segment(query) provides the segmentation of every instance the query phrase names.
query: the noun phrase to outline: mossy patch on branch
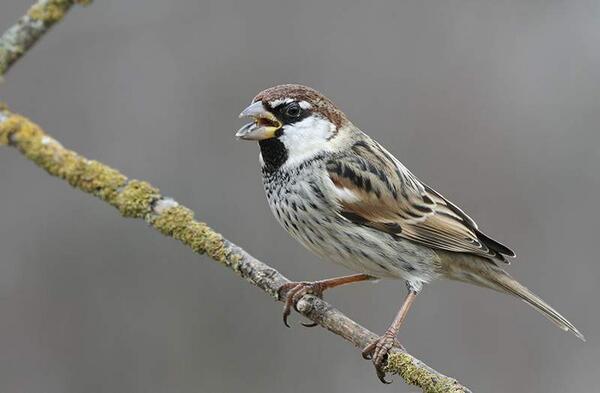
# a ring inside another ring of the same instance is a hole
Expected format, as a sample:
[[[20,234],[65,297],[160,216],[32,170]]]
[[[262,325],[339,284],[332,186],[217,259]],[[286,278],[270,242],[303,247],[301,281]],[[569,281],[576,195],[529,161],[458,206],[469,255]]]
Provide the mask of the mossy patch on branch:
[[[8,145],[11,141],[12,135],[19,131],[21,127],[21,123],[15,116],[11,116],[11,114],[6,112],[4,108],[2,108],[2,115],[4,119],[0,124],[0,145]]]
[[[400,375],[407,383],[421,387],[425,393],[466,393],[460,384],[453,378],[437,375],[429,371],[425,368],[419,365],[415,364],[415,359],[408,354],[395,352],[389,355],[385,369],[387,373]]]
[[[97,161],[87,159],[65,148],[46,134],[35,124],[23,117],[7,113],[7,119],[0,123],[0,144],[13,144],[26,156],[51,174],[64,179],[74,187],[103,199],[118,209],[123,216],[137,218],[148,218],[152,225],[162,233],[179,240],[198,253],[203,253],[220,262],[226,261],[230,251],[225,245],[222,236],[203,223],[194,220],[193,212],[185,207],[176,205],[156,214],[153,210],[153,204],[162,198],[159,190],[147,182],[138,180],[127,181],[126,177],[118,171]],[[157,215],[152,217],[151,212]]]
[[[3,79],[2,76],[7,68],[10,60],[10,52],[5,48],[1,46],[2,44],[0,43],[0,81],[1,83]]]
[[[230,252],[224,243],[222,236],[213,230],[206,224],[195,220],[193,212],[189,209],[182,206],[176,206],[165,210],[151,221],[151,225],[165,235],[170,236],[180,241],[191,248],[198,253],[205,253],[211,258],[220,262],[225,262]]]
[[[114,201],[113,205],[117,207],[124,217],[143,218],[151,212],[153,202],[160,198],[160,191],[145,181],[135,180],[131,180],[126,185],[117,195]]]
[[[96,161],[88,160],[74,152],[66,149],[56,141],[47,135],[35,124],[21,116],[10,114],[6,120],[0,124],[0,144],[14,144],[26,156],[51,174],[65,180],[72,186],[99,197],[115,206],[119,188],[126,184],[127,178],[118,171]],[[132,209],[130,204],[126,206],[128,212]]]
[[[91,0],[50,0],[46,1],[41,1],[33,5],[26,14],[32,19],[40,21],[46,24],[52,24],[61,20],[65,15],[65,14],[73,4],[88,5],[93,1]]]
[[[118,171],[94,160],[83,160],[84,164],[80,171],[77,182],[74,186],[86,192],[91,193],[97,196],[115,206],[115,199],[118,195],[118,190],[126,183],[127,178]]]
[[[45,23],[54,23],[62,19],[67,11],[72,5],[74,1],[66,0],[51,0],[44,2],[39,2],[33,5],[29,10],[27,14],[31,19],[37,20],[41,21]]]

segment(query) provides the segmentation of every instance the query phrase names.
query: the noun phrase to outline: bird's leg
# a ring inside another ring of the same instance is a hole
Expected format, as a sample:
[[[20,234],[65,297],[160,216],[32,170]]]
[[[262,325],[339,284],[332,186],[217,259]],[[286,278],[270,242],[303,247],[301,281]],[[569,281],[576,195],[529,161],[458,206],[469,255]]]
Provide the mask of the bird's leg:
[[[283,321],[286,326],[290,327],[287,320],[292,308],[297,309],[297,304],[304,295],[309,294],[322,298],[323,294],[325,290],[352,283],[374,279],[375,277],[364,274],[356,274],[347,276],[333,278],[311,282],[290,282],[282,285],[278,290],[278,296],[280,300],[284,298]],[[313,323],[309,324],[301,323],[305,326],[310,327],[317,326]]]
[[[386,380],[385,377],[384,365],[387,360],[389,350],[395,345],[402,347],[396,340],[397,334],[408,312],[418,293],[418,291],[409,283],[407,283],[409,291],[405,299],[394,320],[383,335],[363,349],[362,354],[363,358],[373,361],[378,377],[380,381],[387,384],[392,382]]]

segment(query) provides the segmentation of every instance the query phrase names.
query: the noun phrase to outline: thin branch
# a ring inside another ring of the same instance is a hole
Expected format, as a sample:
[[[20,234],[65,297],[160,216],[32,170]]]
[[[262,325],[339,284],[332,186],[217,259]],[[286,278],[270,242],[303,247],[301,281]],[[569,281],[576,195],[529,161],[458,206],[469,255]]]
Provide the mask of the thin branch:
[[[22,57],[25,52],[30,48],[56,23],[60,21],[72,6],[74,4],[89,4],[92,0],[40,0],[32,6],[24,16],[19,19],[17,23],[6,31],[0,38],[0,78],[4,75],[13,64]]]
[[[204,223],[194,220],[193,212],[170,198],[161,195],[158,189],[144,181],[129,179],[118,171],[99,162],[86,159],[75,152],[64,148],[61,144],[46,134],[40,127],[23,117],[0,108],[0,144],[13,146],[29,159],[52,175],[67,181],[71,186],[98,197],[119,210],[123,216],[143,219],[152,227],[167,236],[173,237],[200,254],[204,254],[227,267],[277,300],[277,289],[288,280],[276,270],[255,258]],[[407,383],[420,387],[426,392],[449,393],[468,392],[470,391],[455,380],[436,371],[411,355],[398,349],[392,349],[385,369],[388,373],[400,375]],[[362,348],[377,338],[375,334],[355,322],[326,302],[311,295],[305,295],[297,307],[303,315],[323,327],[347,340],[356,347]]]

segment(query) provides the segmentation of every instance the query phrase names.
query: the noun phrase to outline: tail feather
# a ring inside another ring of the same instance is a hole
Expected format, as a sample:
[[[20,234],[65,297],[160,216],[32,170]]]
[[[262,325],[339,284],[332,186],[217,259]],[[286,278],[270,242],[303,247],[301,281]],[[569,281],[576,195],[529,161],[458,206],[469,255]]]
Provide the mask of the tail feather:
[[[569,321],[552,307],[527,288],[507,274],[499,274],[492,279],[493,282],[506,292],[515,296],[521,299],[526,303],[535,309],[560,328],[565,331],[569,331],[583,341],[586,341],[584,335]]]
[[[543,300],[527,288],[514,279],[506,272],[500,268],[480,258],[466,255],[467,254],[459,255],[455,254],[454,256],[447,255],[442,260],[442,269],[446,276],[449,278],[493,289],[501,292],[510,294],[521,299],[526,303],[535,309],[563,330],[571,332],[581,340],[585,341],[583,334],[569,321]]]

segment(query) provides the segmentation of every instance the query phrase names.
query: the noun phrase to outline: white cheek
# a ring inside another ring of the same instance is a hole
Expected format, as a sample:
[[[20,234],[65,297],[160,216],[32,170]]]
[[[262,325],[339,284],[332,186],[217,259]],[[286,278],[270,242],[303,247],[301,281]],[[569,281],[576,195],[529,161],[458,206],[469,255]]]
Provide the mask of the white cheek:
[[[310,116],[292,125],[287,125],[283,127],[283,134],[280,138],[288,150],[288,159],[283,166],[294,166],[322,152],[332,150],[328,139],[335,131],[336,127],[330,122],[317,116]]]

